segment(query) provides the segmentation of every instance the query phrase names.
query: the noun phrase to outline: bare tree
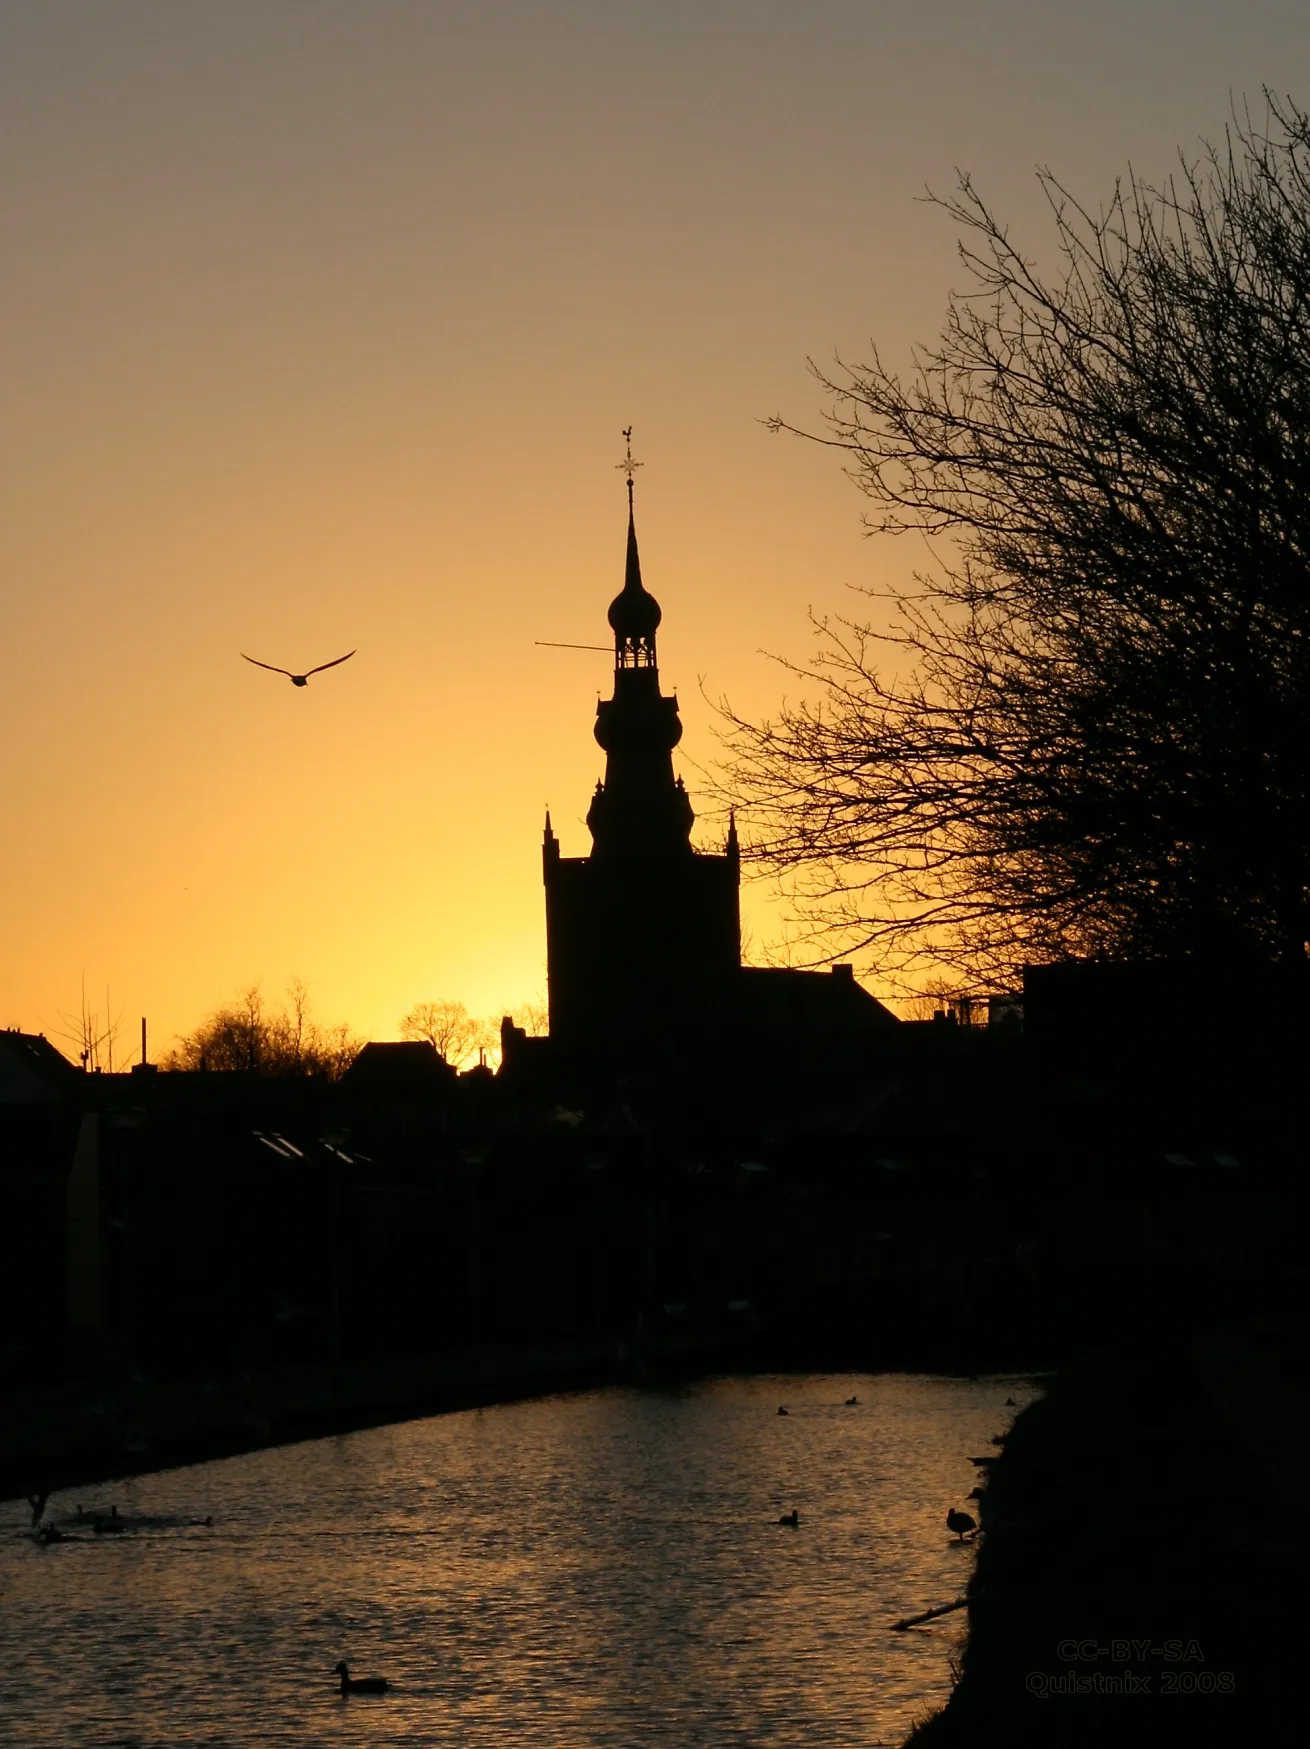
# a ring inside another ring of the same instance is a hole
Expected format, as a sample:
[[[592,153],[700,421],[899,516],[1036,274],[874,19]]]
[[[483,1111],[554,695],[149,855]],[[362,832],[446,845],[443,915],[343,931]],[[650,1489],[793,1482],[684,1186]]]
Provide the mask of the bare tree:
[[[79,1010],[74,1015],[60,1009],[61,1027],[51,1028],[56,1036],[67,1041],[75,1050],[81,1067],[89,1072],[114,1071],[114,1053],[120,1037],[123,1010],[113,1016],[107,986],[104,1017],[89,1006],[83,974]]]
[[[513,1016],[517,1024],[523,1027],[528,1036],[543,1037],[549,1034],[549,1008],[547,999],[542,995],[533,1000],[519,1005]]]
[[[306,1045],[310,1040],[310,1024],[308,1020],[309,994],[307,985],[298,977],[294,977],[288,987],[288,1007],[284,1010],[285,1026],[285,1052],[296,1064],[303,1060]]]
[[[489,1036],[487,1023],[471,1016],[463,1003],[450,1000],[419,1002],[405,1015],[399,1024],[402,1038],[413,1041],[425,1041],[432,1044],[444,1061],[457,1068],[475,1060],[480,1050],[490,1048],[494,1042]]]
[[[1010,977],[1018,964],[1072,951],[1117,954],[1229,949],[1299,957],[1310,940],[1310,117],[1267,93],[1263,120],[1238,112],[1224,140],[1156,187],[1129,176],[1095,212],[1042,172],[1061,267],[1041,275],[965,177],[942,207],[959,228],[968,289],[950,300],[944,332],[904,380],[879,360],[815,374],[832,399],[826,435],[871,505],[869,532],[921,531],[937,548],[935,568],[880,603],[881,627],[859,618],[815,622],[819,652],[809,664],[785,664],[803,695],[760,724],[724,710],[726,795],[751,809],[750,856],[782,879],[813,929],[871,949],[888,966],[933,962],[989,979]]]
[[[345,1074],[359,1053],[363,1042],[351,1029],[347,1023],[341,1022],[332,1026],[315,1030],[314,1049],[317,1066],[316,1073],[322,1073],[328,1080],[337,1081]]]
[[[361,1043],[345,1024],[322,1029],[309,1016],[309,988],[296,977],[288,988],[289,1007],[271,1013],[266,1007],[259,984],[252,985],[232,1003],[215,1010],[193,1033],[180,1037],[177,1046],[161,1062],[166,1070],[239,1071],[277,1077],[310,1076],[338,1080],[357,1054]]]

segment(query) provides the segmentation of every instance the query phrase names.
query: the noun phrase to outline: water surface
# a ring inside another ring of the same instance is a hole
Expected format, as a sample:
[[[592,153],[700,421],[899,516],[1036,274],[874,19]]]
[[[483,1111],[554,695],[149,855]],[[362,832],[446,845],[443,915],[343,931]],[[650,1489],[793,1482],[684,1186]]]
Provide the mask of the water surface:
[[[272,1450],[53,1497],[46,1512],[73,1540],[43,1548],[31,1542],[25,1504],[0,1504],[0,1742],[25,1749],[200,1746],[522,1745],[545,1749],[637,1744],[805,1746],[899,1744],[915,1719],[945,1700],[960,1616],[915,1633],[890,1634],[888,1621],[952,1599],[965,1583],[973,1555],[944,1529],[946,1508],[964,1505],[977,1474],[968,1462],[1033,1394],[1020,1381],[853,1375],[709,1380],[686,1388],[602,1390],[453,1414]],[[386,1697],[340,1699],[330,1671],[343,1656],[357,1675],[384,1674],[393,1686]],[[133,1528],[100,1538],[75,1517],[79,1500],[90,1511],[116,1504]],[[777,1524],[796,1508],[798,1530]]]

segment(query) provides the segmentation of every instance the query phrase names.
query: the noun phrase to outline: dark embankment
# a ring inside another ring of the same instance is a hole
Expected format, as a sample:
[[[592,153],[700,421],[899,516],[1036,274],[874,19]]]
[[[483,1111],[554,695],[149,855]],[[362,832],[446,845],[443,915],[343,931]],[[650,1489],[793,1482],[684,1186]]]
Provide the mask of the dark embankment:
[[[1303,1327],[1282,1313],[1271,1319],[1231,1321],[1198,1329],[1158,1315],[1071,1366],[1014,1424],[989,1486],[993,1519],[981,1544],[969,1593],[968,1636],[959,1681],[947,1708],[913,1734],[914,1749],[1005,1745],[1258,1744],[1306,1740],[1302,1677],[1303,1453],[1310,1434],[1310,1395]]]
[[[680,1338],[636,1328],[568,1341],[517,1344],[258,1371],[236,1376],[167,1382],[122,1375],[102,1389],[57,1385],[9,1394],[0,1421],[0,1500],[76,1487],[398,1421],[563,1391],[682,1382],[716,1373],[894,1371],[958,1371],[960,1355],[967,1352],[971,1371],[1010,1367],[1009,1331],[976,1330],[966,1345],[955,1330],[927,1320],[909,1331],[833,1333],[830,1307],[819,1300],[812,1320],[799,1318],[779,1329],[749,1315],[696,1326]]]
[[[633,1375],[631,1359],[622,1343],[597,1341],[542,1345],[278,1370],[191,1382],[158,1383],[143,1376],[98,1393],[64,1386],[15,1394],[5,1402],[5,1424],[0,1433],[0,1500],[76,1487],[411,1418],[548,1393],[621,1382]]]

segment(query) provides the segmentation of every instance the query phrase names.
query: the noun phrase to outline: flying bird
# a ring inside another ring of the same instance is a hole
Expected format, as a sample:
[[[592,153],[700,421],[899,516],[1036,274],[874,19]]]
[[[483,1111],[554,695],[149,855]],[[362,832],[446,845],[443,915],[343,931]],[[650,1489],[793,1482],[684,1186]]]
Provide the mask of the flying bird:
[[[255,665],[270,671],[286,675],[295,687],[303,687],[307,685],[308,678],[313,674],[340,664],[354,655],[357,651],[353,650],[345,655],[311,669],[303,674],[295,674],[288,670],[264,663],[241,652],[243,658]]]

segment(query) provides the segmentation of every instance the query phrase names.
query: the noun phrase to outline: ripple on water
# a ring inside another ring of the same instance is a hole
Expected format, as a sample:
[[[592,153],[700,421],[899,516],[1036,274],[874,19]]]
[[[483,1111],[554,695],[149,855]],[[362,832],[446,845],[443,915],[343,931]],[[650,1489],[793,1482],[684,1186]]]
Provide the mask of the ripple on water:
[[[121,1537],[98,1538],[77,1521],[74,1495],[53,1497],[46,1511],[70,1539],[45,1548],[30,1541],[23,1502],[0,1505],[5,1658],[0,1683],[0,1741],[35,1748],[170,1749],[176,1746],[503,1745],[580,1749],[652,1738],[692,1746],[900,1743],[915,1718],[945,1700],[958,1617],[924,1633],[889,1634],[888,1622],[958,1595],[973,1558],[944,1528],[946,1507],[963,1504],[976,1476],[967,1461],[1033,1393],[1015,1381],[843,1375],[711,1380],[685,1388],[597,1391],[436,1417],[149,1476],[101,1490],[133,1524]],[[342,1699],[331,1670],[344,1656],[355,1676],[386,1675],[388,1695]],[[798,1529],[777,1523],[795,1508]]]

